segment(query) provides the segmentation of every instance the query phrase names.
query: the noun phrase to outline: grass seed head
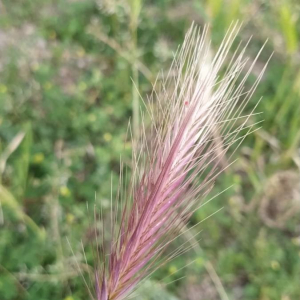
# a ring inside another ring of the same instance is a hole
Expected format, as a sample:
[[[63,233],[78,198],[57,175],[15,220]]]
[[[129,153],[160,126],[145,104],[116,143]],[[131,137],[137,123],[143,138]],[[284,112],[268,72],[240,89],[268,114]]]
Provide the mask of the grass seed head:
[[[183,43],[176,53],[169,71],[166,76],[159,76],[145,105],[151,124],[148,131],[143,123],[139,143],[134,143],[132,157],[132,172],[130,184],[122,195],[123,205],[118,229],[114,224],[109,252],[101,258],[106,262],[96,272],[96,288],[97,300],[118,300],[125,299],[145,277],[152,273],[160,264],[159,257],[202,202],[211,189],[216,178],[228,165],[225,155],[231,146],[237,147],[252,128],[248,121],[253,112],[242,116],[244,108],[252,96],[265,69],[265,67],[251,88],[246,89],[245,83],[257,59],[257,57],[249,69],[244,53],[246,48],[239,48],[233,55],[229,53],[239,30],[239,24],[233,24],[229,29],[215,55],[213,57],[208,39],[208,27],[204,27],[202,31],[196,26],[192,25],[187,33]],[[182,253],[184,249],[179,249],[165,259],[164,263]]]

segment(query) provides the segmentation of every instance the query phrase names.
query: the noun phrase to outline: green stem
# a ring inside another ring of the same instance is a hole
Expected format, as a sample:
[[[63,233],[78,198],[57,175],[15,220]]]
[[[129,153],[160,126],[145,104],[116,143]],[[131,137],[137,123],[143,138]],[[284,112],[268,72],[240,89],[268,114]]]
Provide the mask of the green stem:
[[[22,208],[12,194],[4,186],[0,186],[0,200],[2,205],[6,206],[12,210],[17,218],[22,221],[38,236],[43,239],[45,237],[45,233],[44,230],[39,227],[28,215],[23,212]]]

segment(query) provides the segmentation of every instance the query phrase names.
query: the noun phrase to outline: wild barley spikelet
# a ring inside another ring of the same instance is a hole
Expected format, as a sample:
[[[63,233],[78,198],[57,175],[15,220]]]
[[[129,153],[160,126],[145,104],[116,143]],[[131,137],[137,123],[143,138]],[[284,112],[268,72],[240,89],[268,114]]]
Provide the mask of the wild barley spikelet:
[[[194,211],[202,205],[201,200],[210,191],[214,181],[224,168],[221,163],[227,151],[234,143],[236,148],[253,127],[248,125],[250,115],[242,116],[242,111],[252,95],[265,69],[265,67],[251,88],[246,91],[245,83],[258,56],[247,70],[248,59],[244,57],[245,48],[237,51],[228,59],[230,49],[238,33],[238,24],[233,24],[229,30],[214,57],[212,59],[208,39],[208,28],[205,26],[201,34],[199,28],[192,26],[187,33],[183,44],[176,54],[171,67],[165,79],[157,80],[146,106],[151,122],[150,130],[146,132],[143,125],[140,143],[133,148],[133,167],[130,185],[125,196],[125,204],[122,210],[119,228],[113,228],[111,245],[107,254],[103,256],[102,266],[97,268],[95,277],[97,300],[120,300],[126,298],[139,282],[159,266],[158,257],[173,239],[176,234],[189,219]],[[166,261],[181,253],[184,249],[180,249],[165,260]],[[227,67],[224,71],[224,61],[228,61]],[[245,129],[242,137],[238,134]]]

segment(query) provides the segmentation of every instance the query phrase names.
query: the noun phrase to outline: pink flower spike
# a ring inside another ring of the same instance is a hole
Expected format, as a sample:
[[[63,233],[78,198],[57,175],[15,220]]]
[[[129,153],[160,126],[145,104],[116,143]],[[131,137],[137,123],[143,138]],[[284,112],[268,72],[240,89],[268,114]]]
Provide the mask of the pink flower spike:
[[[251,98],[266,68],[264,68],[251,88],[246,88],[247,79],[259,56],[261,50],[249,68],[245,57],[245,49],[235,51],[229,60],[231,48],[239,30],[238,24],[232,24],[214,57],[208,41],[208,26],[204,27],[201,35],[198,26],[192,25],[185,37],[183,44],[175,55],[173,62],[166,78],[156,81],[153,91],[145,105],[151,123],[148,129],[142,124],[140,140],[133,143],[132,162],[132,172],[129,185],[124,193],[119,191],[116,202],[123,201],[119,223],[113,225],[110,253],[103,254],[103,270],[99,280],[97,271],[95,276],[97,300],[124,300],[138,285],[143,279],[159,266],[158,259],[170,243],[200,205],[204,198],[210,191],[217,177],[228,166],[223,162],[227,151],[234,143],[238,147],[244,137],[251,131],[248,122],[252,114],[242,115],[244,109]],[[120,191],[123,187],[123,175],[121,166]],[[117,220],[118,212],[112,219]],[[181,248],[178,253],[184,252]]]

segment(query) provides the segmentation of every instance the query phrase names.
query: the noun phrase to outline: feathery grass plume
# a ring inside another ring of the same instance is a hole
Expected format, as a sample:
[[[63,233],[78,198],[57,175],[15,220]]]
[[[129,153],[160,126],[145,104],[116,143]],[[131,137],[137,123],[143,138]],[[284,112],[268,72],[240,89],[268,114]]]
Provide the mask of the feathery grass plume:
[[[193,25],[187,33],[183,45],[178,49],[171,67],[165,79],[157,80],[152,93],[145,105],[151,120],[149,132],[143,125],[140,141],[135,144],[132,155],[133,167],[130,183],[125,192],[119,192],[119,198],[125,203],[120,214],[119,227],[112,225],[112,238],[109,251],[102,256],[101,266],[96,267],[96,290],[97,300],[124,300],[140,282],[162,264],[158,258],[190,218],[194,211],[204,204],[203,199],[209,192],[216,178],[225,169],[220,163],[227,151],[234,143],[237,148],[246,135],[250,133],[253,127],[248,121],[253,113],[243,116],[243,109],[253,94],[264,72],[265,67],[251,88],[246,90],[245,83],[260,53],[256,57],[250,68],[246,68],[248,59],[244,57],[246,47],[236,50],[229,60],[229,52],[240,28],[238,24],[232,24],[215,55],[211,59],[210,46],[207,40],[208,27],[204,27],[201,35],[199,27]],[[183,246],[164,259],[164,263],[185,251]],[[227,68],[223,69],[225,60]],[[121,171],[121,183],[123,175]]]

